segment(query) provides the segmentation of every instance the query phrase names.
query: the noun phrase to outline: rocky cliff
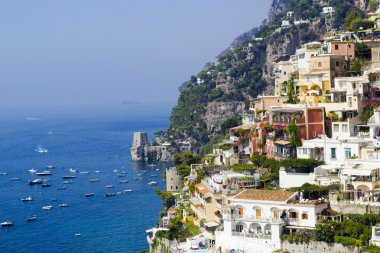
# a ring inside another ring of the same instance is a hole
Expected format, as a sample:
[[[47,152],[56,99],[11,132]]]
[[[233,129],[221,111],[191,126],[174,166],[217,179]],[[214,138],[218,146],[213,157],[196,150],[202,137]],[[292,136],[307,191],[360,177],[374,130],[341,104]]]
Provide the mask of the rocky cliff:
[[[275,64],[282,60],[287,60],[302,44],[320,39],[327,32],[340,29],[348,12],[353,8],[367,8],[367,0],[273,0],[268,15],[259,28],[251,30],[237,38],[228,49],[222,52],[213,63],[208,63],[202,71],[181,85],[180,94],[177,105],[173,109],[170,119],[170,125],[166,135],[168,139],[178,143],[184,140],[190,140],[195,150],[209,141],[211,136],[219,133],[221,124],[225,121],[237,115],[241,115],[249,101],[263,93],[271,94],[274,86],[274,74]],[[323,6],[332,6],[337,8],[336,16],[322,16]],[[289,21],[289,25],[283,26],[283,20]],[[290,17],[286,14],[290,11],[294,14]]]

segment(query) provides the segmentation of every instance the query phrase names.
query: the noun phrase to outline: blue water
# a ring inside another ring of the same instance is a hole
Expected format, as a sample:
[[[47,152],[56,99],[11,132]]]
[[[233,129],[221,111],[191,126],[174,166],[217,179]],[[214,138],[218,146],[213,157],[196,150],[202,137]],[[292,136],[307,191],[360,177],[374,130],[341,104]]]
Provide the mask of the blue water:
[[[7,176],[0,176],[0,221],[11,220],[16,224],[10,228],[0,228],[0,252],[50,252],[134,252],[147,247],[145,230],[157,223],[158,211],[162,209],[161,201],[154,193],[154,188],[163,189],[162,172],[169,164],[159,163],[153,168],[143,163],[132,163],[129,152],[133,131],[138,130],[152,132],[167,128],[168,112],[159,112],[157,108],[140,113],[115,106],[108,109],[80,111],[65,112],[64,110],[33,113],[33,110],[4,113],[0,120],[0,172],[8,172]],[[29,186],[27,181],[38,177],[27,171],[33,167],[43,171],[47,165],[54,165],[53,175],[39,178],[48,179],[52,187]],[[77,174],[70,184],[64,184],[61,176],[70,175],[69,168],[91,172],[87,174]],[[125,188],[134,190],[114,197],[105,197],[104,194],[110,192],[122,192]],[[41,154],[34,151],[38,144],[48,149],[48,153]],[[38,221],[26,223],[26,216],[37,215]],[[29,196],[33,196],[34,202],[23,202],[19,199]],[[126,177],[118,177],[114,170],[127,172]],[[146,185],[150,180],[159,181],[158,185],[154,187]],[[42,206],[52,204],[52,210],[48,211],[42,210]],[[89,192],[95,193],[95,197],[87,198],[82,195]],[[142,174],[143,180],[134,180],[138,173]],[[57,206],[62,203],[70,204],[66,209]],[[95,178],[101,180],[93,184],[87,180]],[[114,185],[113,190],[104,187],[110,184]],[[128,179],[128,183],[122,184],[118,181]],[[66,185],[66,191],[57,189]],[[11,181],[15,177],[20,177],[19,181]],[[75,237],[75,233],[81,233],[81,237]],[[148,178],[151,174],[158,177]],[[27,121],[27,117],[35,118]],[[149,170],[145,174],[142,170]]]

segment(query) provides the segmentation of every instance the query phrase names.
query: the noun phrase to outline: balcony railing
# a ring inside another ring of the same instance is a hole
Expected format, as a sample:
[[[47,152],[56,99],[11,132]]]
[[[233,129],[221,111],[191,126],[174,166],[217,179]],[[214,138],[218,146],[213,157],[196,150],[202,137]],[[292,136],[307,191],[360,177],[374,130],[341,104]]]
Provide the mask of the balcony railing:
[[[239,232],[233,231],[232,234],[234,236],[247,237],[261,239],[271,239],[271,235],[269,234],[259,234],[244,232]]]
[[[255,216],[249,216],[233,215],[232,217],[236,220],[244,221],[261,222],[265,222],[273,224],[280,224],[284,222],[283,219],[279,218],[271,217],[265,217],[259,216],[261,217]]]

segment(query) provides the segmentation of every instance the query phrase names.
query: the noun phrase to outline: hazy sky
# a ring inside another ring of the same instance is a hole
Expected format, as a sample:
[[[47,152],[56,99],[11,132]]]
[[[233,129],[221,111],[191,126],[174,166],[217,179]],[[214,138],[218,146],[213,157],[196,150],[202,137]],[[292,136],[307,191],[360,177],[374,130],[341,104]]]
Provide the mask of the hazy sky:
[[[260,24],[266,16],[271,0],[84,0],[67,0],[63,1],[41,0],[0,1],[0,107],[52,105],[120,103],[125,100],[141,102],[146,100],[174,104],[178,95],[178,86],[192,75],[198,73],[206,62],[212,61],[219,52],[227,47],[236,36]]]

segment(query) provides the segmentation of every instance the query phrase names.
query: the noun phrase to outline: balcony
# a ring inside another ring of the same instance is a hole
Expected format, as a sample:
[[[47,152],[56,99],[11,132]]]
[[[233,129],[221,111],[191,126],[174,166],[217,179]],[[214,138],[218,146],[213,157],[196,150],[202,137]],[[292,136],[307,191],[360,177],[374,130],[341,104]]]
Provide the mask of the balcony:
[[[233,231],[232,234],[234,236],[245,237],[261,239],[271,239],[271,235],[269,234],[258,234],[246,232],[239,232]]]
[[[279,224],[284,223],[283,219],[279,218],[269,217],[265,217],[249,216],[233,215],[234,220],[238,221],[242,221],[259,222],[263,222],[273,224]]]

